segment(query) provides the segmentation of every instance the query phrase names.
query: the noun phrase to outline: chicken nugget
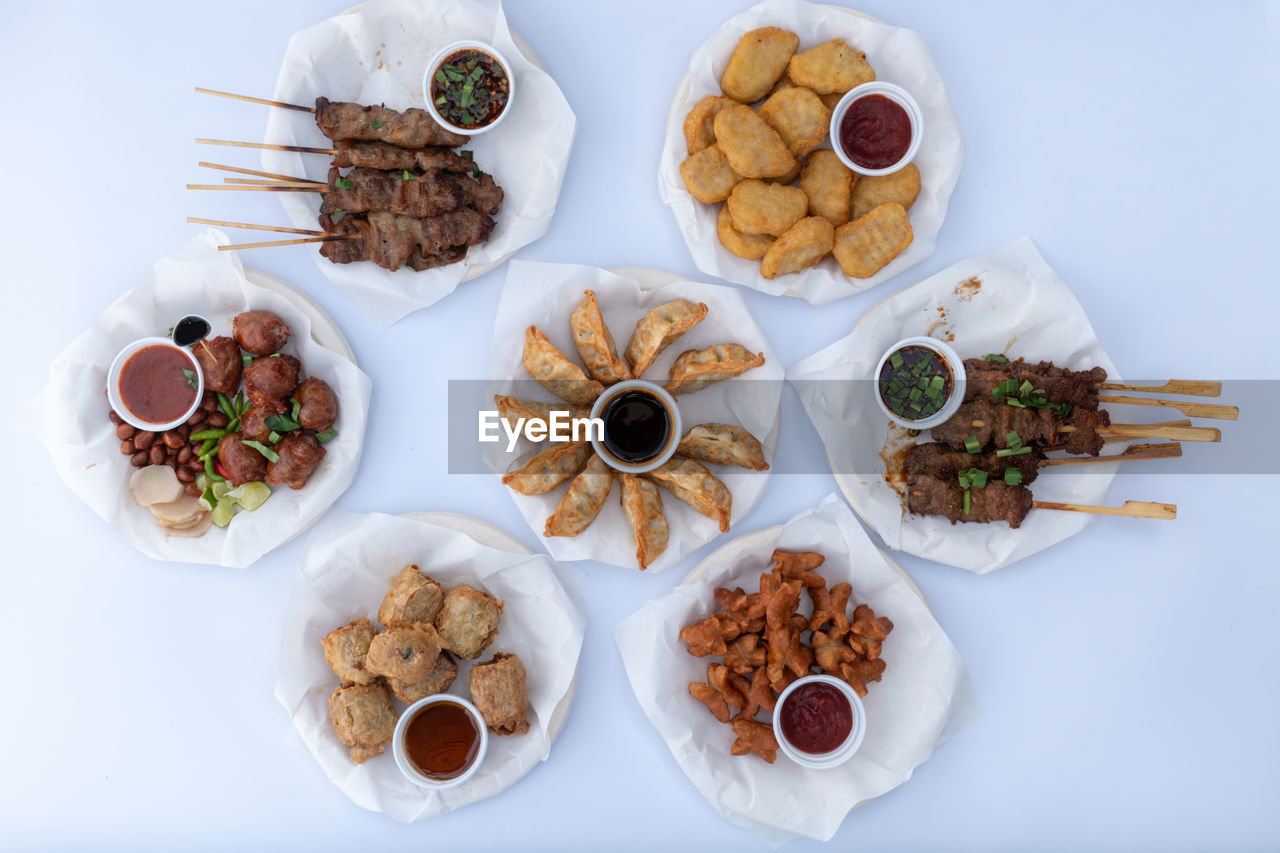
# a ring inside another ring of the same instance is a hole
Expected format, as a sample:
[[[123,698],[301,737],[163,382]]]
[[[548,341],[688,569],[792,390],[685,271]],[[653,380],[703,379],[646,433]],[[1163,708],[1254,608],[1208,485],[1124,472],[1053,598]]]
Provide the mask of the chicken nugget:
[[[775,94],[781,90],[794,87],[796,85],[788,76],[784,75],[774,85],[767,94],[766,98]]]
[[[458,656],[470,660],[479,656],[497,634],[504,604],[485,591],[479,590],[465,584],[461,584],[448,591],[435,625],[446,648]]]
[[[799,157],[809,153],[821,143],[828,133],[832,113],[811,90],[801,87],[789,87],[771,95],[759,108],[758,115],[778,133],[792,155]]]
[[[806,215],[809,200],[802,189],[754,180],[746,180],[737,185],[730,194],[727,206],[731,215],[733,227],[742,234],[768,234],[779,237]]]
[[[835,39],[797,54],[791,57],[788,67],[788,75],[796,84],[810,89],[818,95],[847,92],[857,86],[877,79],[875,71],[867,61],[863,52],[854,49],[842,39]]]
[[[913,235],[911,225],[904,208],[895,201],[878,206],[863,216],[836,229],[833,252],[845,274],[855,278],[869,278],[888,264],[912,243]]]
[[[896,202],[905,209],[909,209],[917,197],[921,187],[919,170],[914,164],[910,163],[904,167],[890,174],[878,176],[863,176],[857,180],[850,197],[850,217],[856,220],[880,205],[889,202]]]
[[[381,753],[394,734],[397,718],[385,686],[379,683],[365,685],[349,684],[339,686],[328,698],[329,717],[339,743],[350,748],[350,758],[353,763],[358,764]]]
[[[846,93],[840,92],[831,93],[819,95],[819,98],[828,109],[833,111]]]
[[[800,271],[816,263],[832,251],[835,230],[830,221],[820,216],[812,216],[801,220],[775,241],[763,258],[761,264],[761,274],[767,279]]]
[[[322,641],[326,661],[341,681],[359,684],[367,684],[373,682],[377,676],[365,668],[365,660],[375,632],[369,620],[363,617],[327,634]]]
[[[812,152],[805,160],[798,185],[808,197],[808,213],[812,216],[821,216],[837,227],[850,220],[850,200],[855,181],[854,173],[841,162],[837,154],[831,149],[821,149]]]
[[[379,608],[376,618],[386,627],[397,627],[416,623],[431,624],[438,613],[444,596],[443,588],[433,579],[422,574],[417,565],[412,564],[404,567],[395,579]]]
[[[471,667],[469,688],[473,702],[483,717],[490,732],[499,735],[523,734],[531,728],[525,713],[529,703],[526,684],[526,670],[515,654],[497,653],[491,660]]]
[[[371,641],[366,661],[366,668],[378,675],[409,682],[420,681],[430,673],[435,665],[443,644],[440,636],[434,627],[427,624],[415,623],[408,626],[391,628],[376,635]]]
[[[717,222],[717,231],[720,242],[732,254],[746,259],[755,260],[762,258],[776,238],[768,235],[743,234],[734,228],[731,214],[726,204],[720,209]]]
[[[799,35],[776,27],[765,27],[748,32],[743,35],[730,58],[721,79],[721,87],[725,94],[741,103],[751,103],[763,97],[784,74],[792,57],[799,45]]]
[[[794,167],[787,172],[781,175],[761,179],[768,183],[784,185],[791,185],[801,173],[802,169],[802,163],[798,158]]]
[[[696,104],[685,118],[683,127],[689,154],[695,154],[714,143],[715,139],[713,122],[716,114],[725,107],[737,103],[732,99],[724,96],[708,95]]]
[[[744,178],[760,178],[784,175],[795,166],[795,159],[778,133],[750,107],[739,104],[722,109],[714,118],[714,130],[718,146],[723,153],[733,171]]]
[[[736,184],[743,179],[734,171],[718,145],[712,144],[684,160],[679,167],[680,174],[689,193],[700,202],[709,204],[724,201]]]

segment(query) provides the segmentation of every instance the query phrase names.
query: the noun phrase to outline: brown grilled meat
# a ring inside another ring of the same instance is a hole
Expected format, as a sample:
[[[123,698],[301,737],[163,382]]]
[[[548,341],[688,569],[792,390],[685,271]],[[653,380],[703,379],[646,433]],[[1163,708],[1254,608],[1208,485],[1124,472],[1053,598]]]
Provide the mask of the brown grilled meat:
[[[298,384],[293,393],[293,397],[299,404],[298,421],[302,428],[317,431],[327,430],[335,423],[337,415],[337,398],[333,390],[324,380],[314,377],[308,377]]]
[[[971,488],[969,513],[965,513],[963,507],[963,490],[954,479],[946,480],[923,474],[915,474],[908,477],[908,510],[915,514],[944,516],[954,524],[958,522],[986,523],[996,521],[1007,521],[1012,529],[1018,528],[1027,514],[1032,508],[1033,500],[1031,491],[1023,486],[1009,486],[1000,481],[991,481],[983,488]]]
[[[1036,389],[1042,390],[1048,402],[1068,404],[1073,408],[1097,409],[1099,385],[1107,379],[1106,371],[1097,366],[1085,371],[1072,371],[1043,361],[1035,365],[1019,360],[1001,363],[979,358],[964,359],[966,378],[965,400],[995,401],[992,393],[1002,380],[1013,379],[1019,383],[1029,380]]]
[[[255,449],[244,445],[241,433],[231,433],[221,438],[218,443],[218,461],[233,486],[239,486],[245,483],[263,480],[267,473],[267,459]]]
[[[206,390],[232,395],[236,393],[240,383],[243,365],[239,346],[234,339],[224,336],[203,339],[192,346],[192,353],[200,364]]]
[[[365,260],[371,261],[384,268],[393,270],[409,265],[416,269],[425,269],[462,259],[468,246],[486,242],[495,225],[492,218],[471,208],[462,208],[440,216],[421,219],[381,211],[362,216],[345,216],[331,227],[332,232],[359,235],[358,239],[325,242],[321,247],[321,254],[335,263],[349,263]]]
[[[400,112],[381,106],[366,106],[350,102],[330,102],[327,98],[318,97],[315,106],[315,118],[317,126],[326,137],[334,141],[345,140],[381,141],[402,147],[416,149],[431,146],[456,147],[468,141],[469,137],[448,131],[435,122],[427,111],[415,108]]]
[[[982,449],[1009,447],[1008,433],[1016,432],[1022,444],[1046,447],[1061,447],[1069,453],[1097,456],[1103,445],[1103,438],[1096,431],[1110,425],[1109,413],[1100,409],[1073,409],[1066,418],[1048,409],[1029,409],[982,401],[971,401],[963,404],[952,418],[931,430],[932,439],[954,450],[965,450],[965,438],[975,436]],[[1073,432],[1061,432],[1063,426],[1075,427]],[[973,426],[979,420],[983,426]]]
[[[294,432],[286,436],[273,448],[278,456],[278,461],[270,463],[266,469],[265,477],[268,484],[275,485],[283,483],[295,490],[303,488],[309,478],[326,454],[325,448],[311,434]]]
[[[410,149],[375,141],[342,140],[335,143],[336,153],[331,164],[339,168],[364,167],[381,170],[421,172],[444,171],[462,174],[471,173],[475,167],[473,161],[447,148],[434,147],[419,149]]]
[[[1014,468],[1022,472],[1022,485],[1028,485],[1036,479],[1040,463],[1045,455],[1037,448],[1031,452],[1000,458],[993,452],[974,454],[952,450],[938,441],[914,446],[908,449],[905,460],[904,469],[907,474],[923,474],[943,479],[953,479],[961,470],[976,469],[986,472],[993,479],[1003,479],[1006,468]]]
[[[330,215],[341,209],[350,212],[387,211],[414,217],[432,217],[457,209],[465,203],[466,196],[456,175],[440,171],[416,175],[413,180],[403,180],[403,173],[361,168],[352,169],[346,177],[342,176],[337,168],[330,168],[327,180],[329,191],[325,193],[321,206],[321,214]]]
[[[242,418],[239,431],[244,439],[266,443],[270,438],[271,429],[265,425],[265,420],[269,415],[284,413],[286,408],[283,402],[278,400],[259,400],[253,404]]]
[[[255,405],[281,401],[291,393],[297,384],[300,362],[290,354],[278,356],[258,356],[243,372],[246,395]]]
[[[233,318],[233,336],[241,348],[254,355],[269,355],[280,351],[285,345],[291,333],[287,324],[277,315],[272,312],[263,310],[254,310],[240,313]]]

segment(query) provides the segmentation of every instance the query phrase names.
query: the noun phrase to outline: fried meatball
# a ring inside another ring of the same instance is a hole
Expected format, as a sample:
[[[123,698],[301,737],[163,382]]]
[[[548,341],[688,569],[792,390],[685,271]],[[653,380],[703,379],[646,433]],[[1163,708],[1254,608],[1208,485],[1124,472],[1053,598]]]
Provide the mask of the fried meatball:
[[[410,683],[419,682],[428,677],[435,666],[442,647],[440,636],[433,626],[418,623],[409,626],[391,628],[376,635],[371,642],[366,661],[366,668],[376,674]]]
[[[379,683],[365,685],[351,684],[339,686],[328,698],[329,716],[339,743],[350,747],[350,759],[355,765],[380,754],[393,735],[397,719],[387,688]]]
[[[287,408],[282,401],[274,400],[263,400],[253,404],[242,418],[239,431],[246,440],[252,440],[267,443],[271,430],[265,423],[265,419],[270,415],[284,413]]]
[[[254,310],[238,314],[233,320],[233,336],[241,348],[254,355],[268,355],[279,352],[285,345],[290,335],[290,330],[287,324],[273,312],[262,310]]]
[[[377,620],[389,628],[415,623],[432,624],[440,610],[444,596],[443,588],[433,579],[422,574],[417,565],[412,564],[404,567],[394,580],[377,613]]]
[[[327,452],[315,437],[309,434],[295,432],[286,436],[273,448],[278,456],[278,461],[270,463],[265,470],[266,482],[272,485],[285,484],[295,490],[303,488],[315,469],[323,459]]]
[[[220,336],[199,341],[191,347],[192,353],[200,365],[206,390],[232,395],[237,392],[241,379],[243,363],[239,347],[231,337]]]
[[[335,423],[337,415],[337,398],[330,386],[323,379],[308,377],[298,384],[293,393],[293,397],[300,405],[298,421],[303,428],[318,431],[328,430]]]
[[[370,643],[376,633],[369,619],[363,617],[327,634],[322,642],[326,660],[341,681],[358,684],[370,684],[378,677],[366,669],[365,662]]]
[[[529,704],[526,685],[526,671],[516,655],[499,653],[489,661],[471,666],[469,688],[473,702],[485,720],[488,729],[498,735],[524,734],[530,727],[525,712]]]
[[[218,443],[218,460],[228,480],[236,487],[245,483],[264,480],[268,469],[266,458],[258,451],[244,444],[242,435],[237,432],[222,437]]]
[[[291,355],[257,357],[243,372],[243,377],[247,396],[255,404],[267,401],[280,401],[289,396],[297,384],[300,362]]]
[[[407,703],[413,703],[425,697],[447,691],[458,674],[458,664],[447,651],[442,651],[434,667],[427,677],[417,682],[407,682],[392,678],[386,681],[396,697]]]
[[[446,648],[465,659],[471,660],[479,656],[497,634],[504,603],[498,601],[490,594],[465,584],[461,584],[448,590],[435,623]]]

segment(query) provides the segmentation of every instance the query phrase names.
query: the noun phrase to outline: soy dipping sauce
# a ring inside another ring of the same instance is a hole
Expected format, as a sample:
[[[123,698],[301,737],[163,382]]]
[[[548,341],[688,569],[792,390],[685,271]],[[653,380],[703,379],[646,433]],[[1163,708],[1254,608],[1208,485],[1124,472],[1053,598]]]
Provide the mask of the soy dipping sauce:
[[[409,724],[405,732],[405,748],[412,763],[425,775],[434,780],[445,781],[462,775],[476,759],[480,741],[479,732],[469,713],[462,705],[445,701],[424,706]]]
[[[658,456],[666,446],[670,438],[671,428],[671,417],[664,404],[653,395],[637,390],[630,390],[622,393],[607,402],[601,415],[604,424],[603,443],[606,449],[622,462],[640,464]]]

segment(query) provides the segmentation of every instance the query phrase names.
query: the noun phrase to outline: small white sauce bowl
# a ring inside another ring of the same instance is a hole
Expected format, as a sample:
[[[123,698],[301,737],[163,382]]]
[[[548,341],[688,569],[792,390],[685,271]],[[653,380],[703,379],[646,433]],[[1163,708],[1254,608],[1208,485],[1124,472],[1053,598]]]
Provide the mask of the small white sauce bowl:
[[[516,95],[516,78],[508,61],[498,50],[488,43],[469,40],[462,40],[447,45],[438,52],[426,66],[422,80],[422,93],[427,109],[437,123],[448,130],[459,134],[472,136],[490,131],[500,125],[512,110]],[[476,50],[487,54],[494,58],[506,73],[508,81],[508,90],[507,103],[494,121],[482,127],[472,128],[463,128],[448,122],[438,111],[431,93],[431,85],[436,71],[448,56],[462,50]]]
[[[923,114],[913,97],[905,90],[893,84],[879,81],[873,81],[856,87],[845,94],[832,111],[830,126],[830,135],[833,149],[843,163],[858,174],[869,176],[882,176],[898,171],[912,161],[919,149],[924,133]],[[840,127],[849,108],[857,100],[870,95],[881,95],[893,101],[903,108],[911,124],[911,139],[906,152],[900,160],[888,167],[880,169],[871,169],[860,165],[844,152],[840,139]]]
[[[948,344],[930,337],[917,336],[903,339],[892,345],[879,360],[872,376],[872,390],[876,401],[883,414],[895,424],[906,429],[918,430],[931,428],[947,421],[957,412],[964,400],[966,381],[966,374],[962,359]],[[887,406],[880,393],[879,386],[879,377],[884,366],[894,352],[907,346],[919,346],[929,349],[948,363],[953,374],[953,387],[951,395],[940,410],[927,418],[911,420],[900,417]]]
[[[178,427],[186,421],[200,406],[204,391],[204,377],[199,363],[189,349],[177,346],[168,337],[146,337],[130,343],[117,354],[108,371],[107,380],[107,395],[110,406],[122,419],[137,429],[154,432],[161,432]],[[149,346],[165,346],[181,352],[188,360],[197,378],[194,401],[187,411],[180,417],[168,423],[153,423],[142,420],[131,412],[123,403],[120,396],[119,383],[122,370],[125,364],[135,353]]]
[[[468,699],[448,693],[442,693],[425,697],[412,704],[401,714],[393,734],[392,749],[395,762],[406,778],[420,787],[432,789],[447,789],[461,784],[472,777],[483,762],[487,751],[488,732],[484,719],[476,707]],[[449,702],[460,706],[465,710],[478,731],[479,742],[475,758],[466,771],[454,778],[445,780],[435,779],[421,772],[409,756],[405,742],[408,726],[424,707],[442,702]]]
[[[826,769],[838,766],[848,761],[860,748],[866,732],[866,713],[860,698],[850,685],[838,678],[822,674],[805,676],[790,684],[780,695],[775,706],[773,724],[775,735],[781,751],[794,762],[802,766],[815,769]],[[844,741],[832,751],[818,754],[800,751],[787,740],[781,725],[781,712],[791,694],[800,687],[812,683],[824,683],[836,688],[848,699],[852,715],[852,726]]]
[[[665,388],[649,381],[634,379],[617,383],[608,387],[594,402],[590,415],[592,419],[600,418],[609,401],[628,391],[643,391],[659,399],[665,406],[671,417],[671,428],[667,444],[658,456],[644,463],[631,463],[618,459],[608,450],[603,441],[592,432],[591,443],[594,450],[608,466],[618,471],[629,474],[642,474],[653,470],[664,464],[674,455],[683,432],[680,411],[675,399]]]

